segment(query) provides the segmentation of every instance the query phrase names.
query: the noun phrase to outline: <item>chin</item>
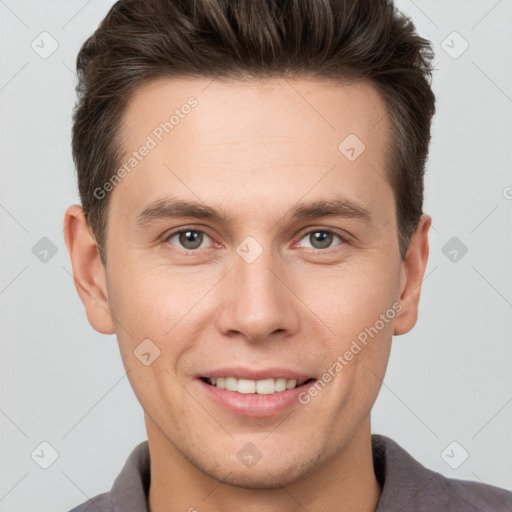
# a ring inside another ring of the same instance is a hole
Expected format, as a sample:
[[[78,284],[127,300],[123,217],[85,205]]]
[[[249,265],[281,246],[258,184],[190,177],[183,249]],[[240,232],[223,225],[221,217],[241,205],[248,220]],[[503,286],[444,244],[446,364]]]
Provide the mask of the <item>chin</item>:
[[[220,481],[224,484],[247,489],[279,489],[290,485],[299,480],[302,475],[298,474],[296,470],[292,475],[288,469],[280,470],[274,468],[274,471],[268,471],[268,468],[262,466],[259,470],[252,468],[244,470],[234,470],[226,476],[226,471],[221,475],[212,475],[215,479]]]
[[[296,483],[306,478],[311,474],[315,472],[320,455],[314,458],[303,459],[305,454],[301,453],[297,455],[297,460],[290,459],[278,461],[276,457],[271,457],[269,461],[260,460],[255,466],[246,468],[241,465],[240,461],[236,460],[222,464],[217,463],[212,467],[197,467],[212,478],[225,484],[246,489],[279,489]]]

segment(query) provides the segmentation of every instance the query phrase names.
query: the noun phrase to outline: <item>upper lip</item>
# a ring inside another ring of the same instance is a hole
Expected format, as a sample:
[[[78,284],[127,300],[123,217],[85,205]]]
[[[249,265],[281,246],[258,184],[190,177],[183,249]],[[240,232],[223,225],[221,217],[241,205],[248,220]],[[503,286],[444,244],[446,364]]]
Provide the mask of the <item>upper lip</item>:
[[[196,376],[198,378],[209,378],[230,377],[234,377],[238,379],[261,380],[272,378],[285,378],[288,380],[294,379],[300,381],[314,378],[309,374],[286,368],[280,368],[276,367],[261,369],[252,369],[240,367],[231,367],[229,368],[221,368],[205,372]]]

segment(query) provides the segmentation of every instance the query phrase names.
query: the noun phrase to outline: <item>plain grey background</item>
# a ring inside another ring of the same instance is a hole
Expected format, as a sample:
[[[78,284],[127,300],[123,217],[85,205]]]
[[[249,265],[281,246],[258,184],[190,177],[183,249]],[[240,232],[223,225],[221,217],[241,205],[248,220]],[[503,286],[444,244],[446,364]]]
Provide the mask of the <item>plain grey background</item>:
[[[0,395],[1,460],[0,512],[17,512],[30,510],[62,512],[110,488],[133,446],[146,439],[142,412],[125,375],[115,337],[99,334],[90,327],[73,283],[70,262],[61,232],[65,207],[79,201],[70,148],[71,113],[75,100],[74,61],[82,43],[92,32],[114,2],[103,0],[0,0],[0,183],[1,264],[0,283],[1,384]],[[512,490],[512,213],[512,2],[508,0],[451,1],[402,0],[396,5],[413,19],[419,33],[434,42],[436,69],[433,86],[438,101],[427,171],[425,212],[434,217],[430,237],[431,251],[420,303],[420,319],[411,333],[395,338],[386,378],[373,412],[373,431],[392,437],[423,464],[447,476],[482,481]]]

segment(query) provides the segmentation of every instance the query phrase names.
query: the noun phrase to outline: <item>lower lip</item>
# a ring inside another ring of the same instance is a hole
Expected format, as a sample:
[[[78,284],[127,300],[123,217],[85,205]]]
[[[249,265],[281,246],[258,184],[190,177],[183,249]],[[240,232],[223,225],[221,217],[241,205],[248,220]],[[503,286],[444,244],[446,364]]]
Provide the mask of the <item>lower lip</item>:
[[[223,407],[230,412],[240,416],[255,417],[259,417],[272,416],[281,413],[299,402],[298,398],[300,394],[308,389],[315,381],[313,380],[301,386],[291,389],[271,394],[245,394],[218,388],[205,382],[200,379],[196,379],[209,396]]]

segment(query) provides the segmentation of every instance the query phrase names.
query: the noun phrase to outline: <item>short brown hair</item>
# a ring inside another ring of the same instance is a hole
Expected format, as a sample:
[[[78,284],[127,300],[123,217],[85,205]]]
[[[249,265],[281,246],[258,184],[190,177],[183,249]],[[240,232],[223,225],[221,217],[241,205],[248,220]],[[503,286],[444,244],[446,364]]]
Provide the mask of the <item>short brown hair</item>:
[[[417,227],[423,208],[423,178],[430,140],[431,119],[435,111],[435,97],[431,89],[433,51],[429,41],[418,36],[412,21],[387,0],[120,0],[115,3],[97,29],[84,43],[77,57],[78,98],[73,117],[72,150],[78,176],[79,193],[88,223],[94,233],[104,265],[106,261],[106,230],[109,195],[99,200],[93,191],[108,181],[118,168],[122,157],[120,126],[126,105],[136,88],[151,80],[164,77],[237,78],[295,77],[326,78],[344,83],[357,80],[368,80],[384,98],[390,121],[392,143],[387,155],[387,175],[395,194],[400,256],[404,259],[412,235]]]

